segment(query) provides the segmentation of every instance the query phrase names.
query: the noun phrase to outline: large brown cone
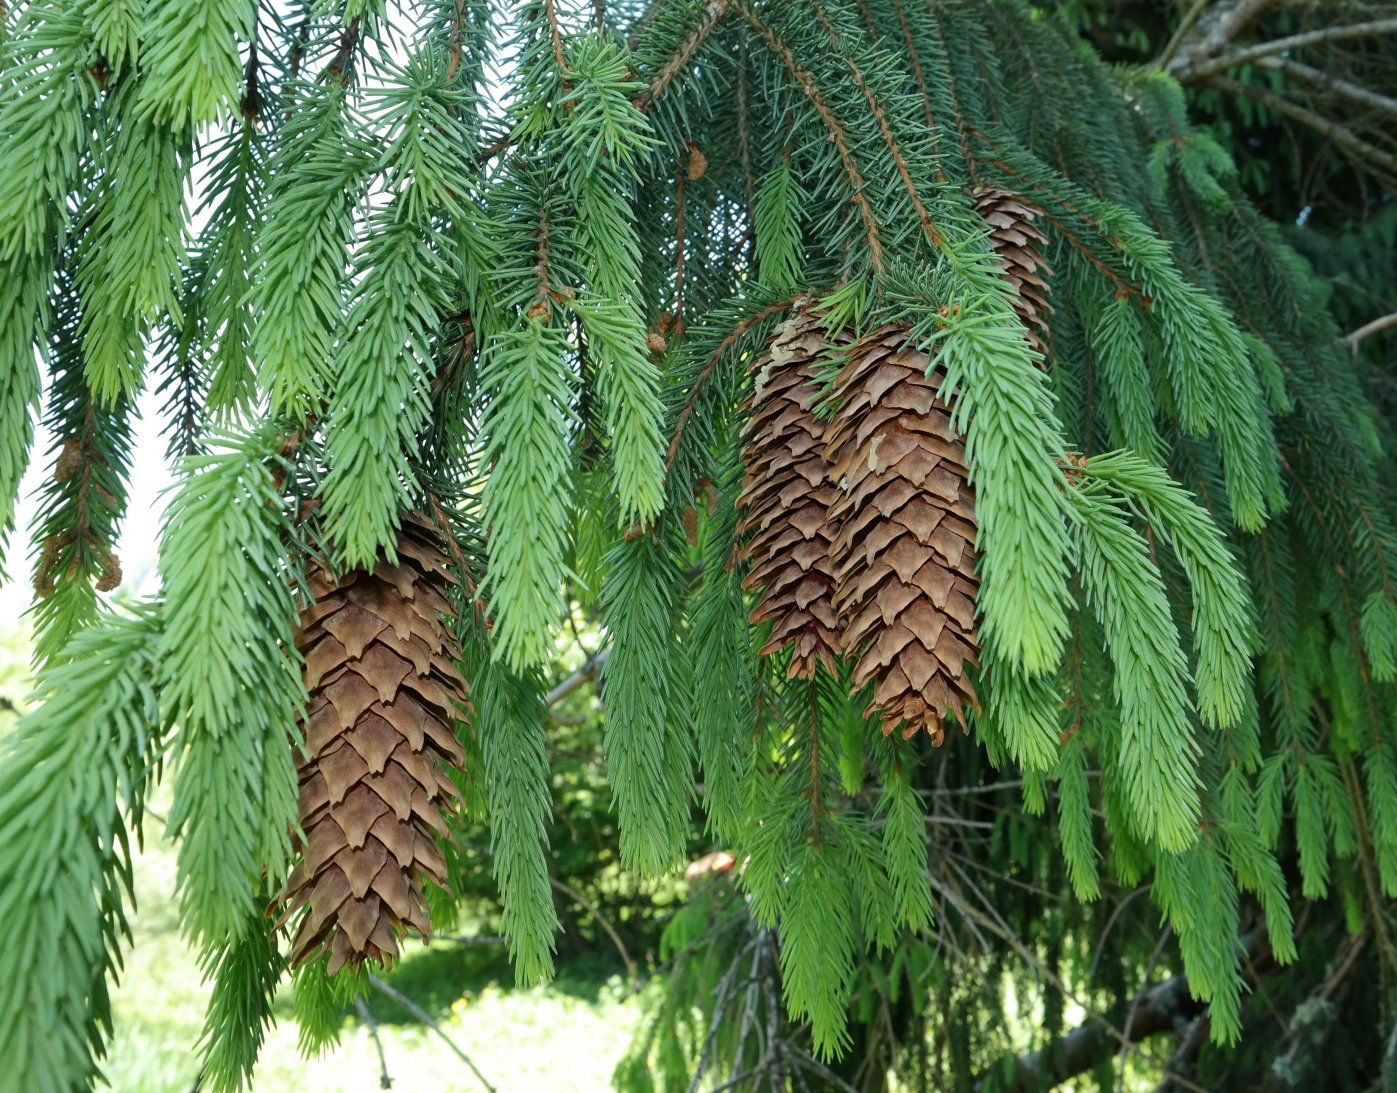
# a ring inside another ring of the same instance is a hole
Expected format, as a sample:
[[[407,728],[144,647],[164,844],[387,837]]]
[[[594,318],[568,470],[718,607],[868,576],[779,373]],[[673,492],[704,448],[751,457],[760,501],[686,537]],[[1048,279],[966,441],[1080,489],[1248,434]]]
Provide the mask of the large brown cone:
[[[742,586],[760,595],[750,617],[752,623],[772,622],[771,636],[759,652],[765,655],[791,645],[790,678],[811,678],[818,662],[831,670],[842,645],[833,600],[835,581],[829,550],[835,533],[827,514],[836,494],[824,456],[823,423],[816,420],[812,409],[819,395],[815,372],[818,360],[829,351],[822,316],[810,311],[806,300],[776,331],[765,354],[753,362],[754,390],[744,431],[743,459],[746,475],[738,506],[744,514],[738,530],[749,537],[741,556],[754,563]]]
[[[906,345],[906,329],[885,326],[859,340],[836,382],[842,398],[839,414],[827,429],[827,456],[840,491],[829,518],[839,529],[832,546],[837,586],[834,602],[842,620],[845,652],[855,657],[853,684],[876,683],[868,715],[878,712],[886,734],[901,725],[904,738],[922,730],[941,743],[944,715],[978,705],[966,666],[978,665],[975,554],[976,521],[963,439],[952,425],[951,412],[939,394],[940,376],[927,376],[928,357]]]
[[[305,656],[304,678],[309,698],[303,723],[306,755],[300,767],[301,858],[277,903],[288,903],[283,922],[305,907],[292,947],[293,966],[313,956],[328,942],[328,972],[370,960],[389,966],[398,954],[398,939],[409,927],[425,936],[431,931],[422,887],[424,878],[445,884],[445,866],[436,838],[447,833],[443,814],[454,809],[459,796],[446,771],[463,763],[463,751],[451,728],[466,703],[466,685],[453,663],[459,652],[448,626],[450,607],[442,589],[453,581],[433,529],[421,518],[409,517],[397,543],[398,564],[378,563],[372,573],[356,570],[337,580],[316,564],[307,575],[315,600],[303,613],[297,646]]]
[[[1052,273],[1038,247],[1047,245],[1048,239],[1033,223],[1043,213],[1014,192],[993,188],[979,188],[972,195],[975,211],[990,226],[989,245],[998,258],[1001,270],[1014,291],[1015,309],[1024,325],[1030,346],[1047,360],[1049,330],[1047,318],[1052,312],[1049,286],[1044,278]]]

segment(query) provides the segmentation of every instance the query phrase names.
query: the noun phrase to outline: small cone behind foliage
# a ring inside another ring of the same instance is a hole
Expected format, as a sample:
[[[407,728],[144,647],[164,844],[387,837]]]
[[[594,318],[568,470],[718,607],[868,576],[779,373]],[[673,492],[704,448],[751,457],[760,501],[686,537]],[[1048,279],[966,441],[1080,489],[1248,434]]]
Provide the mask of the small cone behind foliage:
[[[292,965],[313,957],[328,940],[328,971],[370,960],[389,966],[398,953],[397,939],[409,927],[425,935],[431,931],[423,891],[423,878],[445,884],[445,864],[435,840],[446,833],[443,813],[452,809],[459,795],[446,771],[461,764],[465,755],[451,728],[466,700],[466,685],[453,663],[459,652],[449,628],[450,609],[443,587],[453,581],[433,529],[422,518],[408,517],[397,544],[398,564],[379,562],[372,572],[354,571],[337,580],[316,564],[307,576],[316,601],[304,611],[297,645],[305,657],[305,682],[309,697],[303,722],[306,756],[300,766],[301,859],[289,878],[281,900],[290,902],[283,920],[305,907],[292,947]]]
[[[840,412],[827,429],[827,453],[839,493],[829,515],[839,529],[832,546],[837,586],[834,601],[842,620],[845,651],[855,658],[853,681],[857,687],[876,682],[869,714],[878,711],[886,734],[901,724],[904,738],[923,730],[939,745],[944,715],[978,703],[965,668],[977,664],[975,516],[963,438],[954,429],[949,408],[939,395],[939,376],[926,376],[927,356],[905,345],[906,330],[887,326],[859,340],[836,382],[842,397]]]
[[[990,226],[989,245],[997,256],[1005,277],[1014,290],[1015,309],[1024,325],[1030,346],[1047,360],[1048,316],[1054,311],[1049,302],[1050,290],[1045,278],[1053,273],[1038,248],[1047,245],[1048,239],[1033,223],[1043,213],[1014,192],[994,188],[979,188],[972,194],[975,211]]]
[[[827,351],[823,317],[800,307],[776,331],[767,352],[752,364],[755,385],[744,430],[743,462],[747,473],[737,507],[744,513],[738,531],[751,536],[741,555],[754,563],[742,586],[760,597],[750,616],[752,623],[773,622],[772,633],[760,652],[768,655],[789,644],[793,651],[788,675],[792,678],[811,678],[819,662],[832,671],[841,643],[833,598],[835,583],[830,551],[835,531],[827,515],[836,495],[824,454],[823,424],[815,419],[812,407],[819,396],[815,376],[816,361]]]

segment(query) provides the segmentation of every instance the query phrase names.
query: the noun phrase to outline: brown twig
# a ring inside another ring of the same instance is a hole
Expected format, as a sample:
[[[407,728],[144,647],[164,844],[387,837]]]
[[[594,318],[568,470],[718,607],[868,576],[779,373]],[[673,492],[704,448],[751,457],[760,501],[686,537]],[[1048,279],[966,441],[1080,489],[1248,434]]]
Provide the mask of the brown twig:
[[[877,123],[891,158],[917,215],[924,233],[935,247],[941,248],[942,240],[921,200],[900,147],[888,121],[885,113],[853,57],[844,56],[844,61],[848,68],[852,82],[858,88]],[[817,20],[825,31],[832,48],[838,49],[839,35],[829,19],[822,4],[815,2],[813,7]]]
[[[851,203],[855,206],[863,226],[874,271],[881,271],[883,264],[883,248],[879,223],[864,191],[867,183],[853,155],[851,143],[847,132],[821,94],[812,75],[800,65],[790,47],[776,34],[775,29],[748,6],[738,3],[735,7],[782,63],[805,95],[826,129],[830,141],[834,146],[849,182]]]
[[[643,113],[648,112],[659,97],[666,89],[688,66],[714,29],[730,12],[728,0],[710,0],[701,19],[675,52],[658,70],[646,90],[634,102],[635,107]]]
[[[574,901],[591,914],[607,934],[626,967],[632,993],[639,989],[640,983],[637,965],[630,955],[619,934],[610,921],[601,911],[597,904],[589,899],[576,889],[551,875],[548,879],[551,887]]]
[[[688,421],[696,408],[700,395],[724,355],[738,339],[759,322],[789,309],[798,297],[793,296],[764,308],[736,325],[720,343],[691,386],[689,396],[676,421],[675,429],[666,456],[665,465],[666,473],[672,468]]]

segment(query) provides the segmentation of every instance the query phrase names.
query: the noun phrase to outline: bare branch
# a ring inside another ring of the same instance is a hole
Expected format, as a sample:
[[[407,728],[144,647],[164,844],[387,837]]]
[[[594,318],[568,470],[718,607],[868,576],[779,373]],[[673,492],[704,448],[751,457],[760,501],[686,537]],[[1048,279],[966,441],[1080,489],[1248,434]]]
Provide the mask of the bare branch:
[[[1358,23],[1326,27],[1256,44],[1222,56],[1192,63],[1192,58],[1177,57],[1168,70],[1183,83],[1199,82],[1233,67],[1252,62],[1262,58],[1316,44],[1387,34],[1397,33],[1397,17]]]
[[[632,994],[639,990],[640,982],[637,966],[630,955],[619,934],[609,920],[601,911],[597,904],[589,899],[573,887],[550,875],[548,879],[553,888],[574,901],[592,915],[607,934],[627,968]]]
[[[1223,48],[1247,31],[1263,15],[1277,4],[1276,0],[1222,0],[1209,10],[1207,0],[1200,0],[1185,16],[1157,63],[1172,70],[1216,55]],[[1198,32],[1189,37],[1195,26]]]
[[[1363,104],[1385,113],[1397,114],[1397,99],[1378,94],[1365,87],[1304,64],[1272,57],[1265,57],[1256,62],[1258,66],[1276,71],[1295,79]]]
[[[585,684],[598,676],[608,657],[610,650],[605,649],[589,657],[579,669],[548,692],[545,698],[545,705],[551,708]]]
[[[1379,317],[1365,324],[1346,336],[1345,340],[1353,352],[1357,353],[1359,343],[1366,338],[1390,328],[1397,327],[1397,312]]]
[[[1162,1033],[1186,1033],[1206,1009],[1205,1004],[1192,996],[1185,975],[1176,975],[1166,981],[1141,991],[1128,1005],[1124,1019],[1118,1027],[1098,1016],[1042,1048],[1018,1057],[1008,1089],[1022,1091],[1050,1089],[1077,1075],[1084,1073],[1115,1052],[1115,1040],[1123,1051],[1136,1048],[1142,1041]],[[1264,931],[1252,931],[1238,940],[1243,952],[1260,954],[1268,949]],[[1200,1087],[1172,1070],[1167,1076],[1174,1083],[1171,1088],[1203,1092]]]
[[[1338,123],[1269,90],[1244,84],[1226,77],[1212,76],[1205,81],[1207,85],[1230,94],[1249,98],[1326,136],[1334,146],[1352,156],[1397,178],[1397,156],[1373,145]],[[1393,27],[1397,30],[1397,19]]]
[[[1180,21],[1179,26],[1155,62],[1156,67],[1167,68],[1209,4],[1210,0],[1197,0]]]

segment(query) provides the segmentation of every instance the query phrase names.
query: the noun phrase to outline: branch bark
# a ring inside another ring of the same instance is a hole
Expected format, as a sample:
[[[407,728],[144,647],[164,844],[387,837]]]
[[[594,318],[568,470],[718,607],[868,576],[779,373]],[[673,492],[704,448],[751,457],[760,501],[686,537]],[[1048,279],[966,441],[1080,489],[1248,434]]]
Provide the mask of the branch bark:
[[[545,705],[551,708],[588,682],[596,678],[605,664],[610,652],[608,648],[589,657],[579,669],[548,692],[545,698]]]
[[[1209,9],[1207,0],[1201,0],[1187,12],[1173,39],[1169,42],[1157,63],[1172,73],[1219,53],[1278,4],[1279,0],[1220,0]]]
[[[1357,353],[1359,344],[1363,339],[1393,327],[1397,327],[1397,312],[1379,317],[1371,321],[1355,330],[1346,336],[1345,340],[1353,352]]]
[[[1262,58],[1312,45],[1358,38],[1397,33],[1397,17],[1326,27],[1277,39],[1273,39],[1220,56],[1208,58],[1191,52],[1181,52],[1170,64],[1168,70],[1183,83],[1199,82],[1233,67],[1252,62]]]
[[[1310,66],[1273,57],[1264,57],[1256,62],[1258,66],[1277,71],[1294,79],[1347,98],[1387,114],[1397,114],[1397,100],[1374,92],[1367,88]]]

